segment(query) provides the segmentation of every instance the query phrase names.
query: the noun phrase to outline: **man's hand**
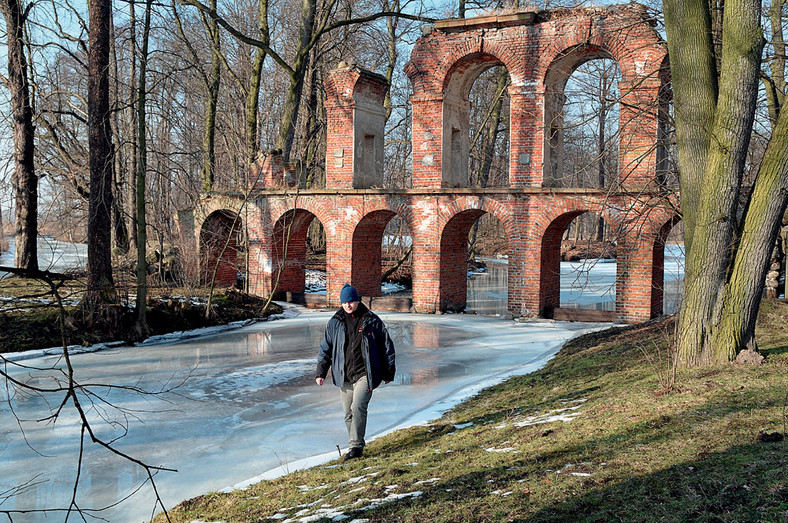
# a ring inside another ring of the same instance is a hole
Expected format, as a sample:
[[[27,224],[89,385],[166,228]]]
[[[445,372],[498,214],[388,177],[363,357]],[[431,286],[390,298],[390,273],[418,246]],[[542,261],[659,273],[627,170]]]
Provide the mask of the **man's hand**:
[[[324,382],[324,378],[318,378],[320,377],[316,378],[316,382],[318,386],[322,386]]]

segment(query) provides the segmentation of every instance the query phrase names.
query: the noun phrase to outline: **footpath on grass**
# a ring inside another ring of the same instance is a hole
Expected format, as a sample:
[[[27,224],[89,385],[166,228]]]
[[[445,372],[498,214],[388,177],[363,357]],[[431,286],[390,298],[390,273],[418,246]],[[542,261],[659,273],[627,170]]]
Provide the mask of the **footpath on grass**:
[[[766,360],[763,365],[724,365],[679,371],[674,384],[670,370],[672,319],[588,334],[568,342],[549,364],[537,371],[486,389],[429,424],[401,430],[369,443],[361,460],[336,461],[229,492],[207,494],[184,502],[168,513],[171,521],[493,521],[566,521],[570,520],[677,521],[788,521],[788,445],[785,440],[788,381],[788,303],[771,301],[763,303],[756,338]]]

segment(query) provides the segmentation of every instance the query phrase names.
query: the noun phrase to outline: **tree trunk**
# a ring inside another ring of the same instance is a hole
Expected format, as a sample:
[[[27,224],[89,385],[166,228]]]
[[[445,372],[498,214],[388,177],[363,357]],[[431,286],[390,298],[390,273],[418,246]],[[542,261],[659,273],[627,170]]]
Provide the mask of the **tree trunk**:
[[[717,99],[718,73],[714,56],[708,0],[663,0],[663,7],[670,60],[671,78],[674,100],[678,163],[680,167],[682,216],[684,227],[684,241],[687,254],[691,251],[696,215],[694,211],[699,205],[704,175],[704,168]]]
[[[140,57],[140,67],[137,100],[137,109],[139,156],[137,163],[139,170],[136,177],[136,196],[137,207],[136,211],[137,225],[137,290],[135,307],[137,315],[137,332],[141,337],[147,334],[146,310],[147,306],[147,258],[146,254],[147,244],[146,193],[147,155],[146,124],[146,79],[148,56],[148,48],[152,0],[146,0],[145,15],[142,38],[142,47]],[[163,265],[163,253],[159,266]]]
[[[94,0],[89,3],[89,33],[88,126],[90,181],[90,190],[88,224],[88,269],[86,301],[88,315],[95,320],[99,305],[116,301],[111,259],[111,216],[113,200],[112,183],[112,135],[110,127],[109,88],[109,64],[111,9],[111,0]]]
[[[680,309],[678,333],[678,357],[681,364],[691,366],[728,361],[742,348],[716,343],[720,336],[725,336],[723,318],[732,313],[741,320],[747,300],[739,301],[736,294],[728,295],[726,289],[732,265],[737,263],[736,256],[738,198],[755,111],[761,50],[763,45],[759,24],[760,10],[758,0],[736,0],[725,4],[720,82],[711,72],[716,67],[708,62],[714,55],[709,35],[691,27],[691,22],[709,18],[707,0],[692,0],[680,2],[665,2],[665,13],[675,8],[666,19],[675,97],[678,143],[681,174],[682,207],[685,221],[686,266],[684,298]],[[756,240],[749,238],[750,232],[742,229],[741,246]],[[693,128],[698,136],[687,136]]]
[[[217,22],[212,19],[206,23],[211,43],[211,76],[208,88],[208,101],[206,109],[204,142],[203,147],[204,154],[202,172],[202,187],[204,192],[209,192],[213,190],[215,171],[215,147],[216,115],[221,77],[220,36]],[[211,0],[211,9],[216,10],[216,0]]]
[[[261,81],[261,75],[266,55],[263,49],[258,48],[255,54],[252,66],[249,91],[247,95],[246,108],[246,120],[247,154],[248,165],[250,165],[255,161],[258,148],[257,127],[258,121],[259,96]],[[268,46],[270,42],[270,34],[267,17],[268,15],[268,4],[267,0],[260,0],[258,11],[258,22],[260,33],[260,40]]]
[[[277,149],[281,149],[285,162],[289,162],[294,141],[300,103],[304,83],[309,51],[313,45],[312,41],[314,30],[316,11],[316,5],[314,0],[302,0],[301,7],[301,19],[299,33],[299,42],[285,99],[276,147]]]
[[[129,175],[129,198],[130,232],[129,245],[130,249],[137,249],[138,244],[137,233],[138,227],[136,215],[137,211],[137,185],[136,178],[138,170],[137,162],[138,156],[138,144],[137,140],[138,130],[136,103],[137,88],[135,84],[137,80],[136,66],[137,62],[136,31],[135,0],[129,0],[129,28],[130,34],[129,43],[130,66],[128,79],[129,91],[128,105],[129,115],[128,130],[130,151],[129,155],[130,165],[128,169]]]
[[[741,237],[729,279],[724,291],[723,307],[718,328],[712,332],[711,344],[729,359],[734,359],[739,351],[746,347],[754,347],[754,333],[757,314],[763,295],[763,285],[772,251],[780,231],[781,221],[788,202],[788,157],[785,153],[788,148],[788,117],[783,110],[775,127],[756,181],[741,227]]]
[[[12,179],[15,201],[15,267],[22,269],[38,270],[37,243],[38,227],[37,214],[38,180],[35,173],[34,158],[34,136],[33,113],[30,96],[27,60],[24,47],[24,26],[28,11],[23,12],[19,0],[1,0],[0,9],[6,19],[8,64],[8,85],[11,96],[11,110],[13,122],[14,160],[15,165]]]

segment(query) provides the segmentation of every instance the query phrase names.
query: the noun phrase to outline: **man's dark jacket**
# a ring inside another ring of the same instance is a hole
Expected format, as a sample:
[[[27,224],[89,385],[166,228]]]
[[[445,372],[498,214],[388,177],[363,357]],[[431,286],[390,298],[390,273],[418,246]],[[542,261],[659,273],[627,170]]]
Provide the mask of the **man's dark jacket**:
[[[392,381],[395,374],[395,349],[384,324],[377,315],[368,310],[362,316],[362,331],[363,335],[361,347],[366,369],[367,380],[373,390],[383,381]],[[341,387],[345,380],[345,343],[346,339],[345,314],[344,309],[339,309],[329,321],[326,327],[324,338],[321,343],[318,357],[316,378],[326,378],[330,366],[332,373],[332,379],[334,384]]]

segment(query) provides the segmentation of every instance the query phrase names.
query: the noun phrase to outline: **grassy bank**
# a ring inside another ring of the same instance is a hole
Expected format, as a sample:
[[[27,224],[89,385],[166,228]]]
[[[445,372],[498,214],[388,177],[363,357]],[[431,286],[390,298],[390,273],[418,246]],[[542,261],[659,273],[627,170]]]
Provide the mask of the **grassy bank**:
[[[758,340],[768,362],[759,367],[728,365],[679,372],[677,386],[666,390],[666,358],[671,322],[586,335],[571,342],[543,369],[484,391],[429,425],[402,430],[369,443],[362,460],[331,463],[227,494],[211,493],[185,502],[169,513],[173,521],[329,521],[343,514],[349,520],[434,522],[451,521],[788,521],[788,448],[785,441],[768,442],[785,433],[788,384],[788,303],[765,303],[758,328]]]

